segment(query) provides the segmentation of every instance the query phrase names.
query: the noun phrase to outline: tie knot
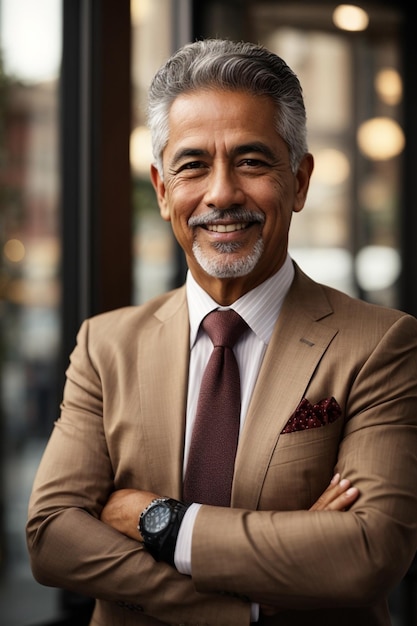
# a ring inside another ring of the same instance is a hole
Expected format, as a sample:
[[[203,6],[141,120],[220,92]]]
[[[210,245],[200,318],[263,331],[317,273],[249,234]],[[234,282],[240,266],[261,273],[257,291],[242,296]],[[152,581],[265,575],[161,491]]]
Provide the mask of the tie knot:
[[[248,327],[246,323],[240,315],[233,310],[230,309],[225,311],[214,310],[206,316],[202,322],[202,326],[209,336],[214,346],[225,346],[232,348],[239,338]]]

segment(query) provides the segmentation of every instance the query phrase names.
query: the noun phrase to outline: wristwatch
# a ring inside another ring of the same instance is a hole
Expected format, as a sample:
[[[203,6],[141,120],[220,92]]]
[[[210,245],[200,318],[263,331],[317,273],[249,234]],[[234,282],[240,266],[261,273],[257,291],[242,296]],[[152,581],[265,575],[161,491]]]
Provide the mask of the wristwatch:
[[[186,511],[190,505],[174,499],[166,497],[161,497],[153,500],[142,512],[139,518],[138,529],[143,538],[145,548],[153,556],[156,561],[163,561],[174,566],[174,553],[179,530],[181,523]]]

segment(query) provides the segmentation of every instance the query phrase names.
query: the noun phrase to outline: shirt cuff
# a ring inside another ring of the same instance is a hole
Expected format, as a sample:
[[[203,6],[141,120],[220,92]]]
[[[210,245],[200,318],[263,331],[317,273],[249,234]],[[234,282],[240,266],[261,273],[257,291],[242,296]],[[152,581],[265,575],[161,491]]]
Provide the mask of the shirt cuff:
[[[259,618],[259,604],[255,603],[252,603],[251,606],[251,623],[255,623],[258,622]]]
[[[194,523],[201,505],[197,503],[192,503],[187,510],[181,523],[177,539],[174,555],[174,561],[176,569],[182,574],[191,575],[191,556],[192,536],[194,525]]]

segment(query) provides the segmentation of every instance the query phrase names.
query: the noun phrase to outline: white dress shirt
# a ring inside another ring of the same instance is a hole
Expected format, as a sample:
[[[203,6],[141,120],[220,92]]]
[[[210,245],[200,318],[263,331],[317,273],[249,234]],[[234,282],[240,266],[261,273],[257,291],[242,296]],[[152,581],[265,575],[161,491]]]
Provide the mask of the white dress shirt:
[[[201,327],[202,319],[214,309],[230,308],[236,311],[247,323],[251,331],[244,334],[235,346],[234,350],[239,367],[242,393],[241,403],[240,432],[242,432],[247,411],[262,361],[285,297],[294,278],[294,268],[289,254],[279,271],[260,285],[244,295],[228,307],[220,307],[197,283],[188,270],[186,282],[187,296],[190,324],[190,359],[183,472],[186,467],[195,417],[199,391],[204,370],[213,348],[211,340]],[[199,504],[192,504],[183,519],[177,541],[175,553],[175,565],[181,573],[191,575],[191,549],[193,525],[200,506]],[[252,621],[258,620],[258,605],[253,605]]]

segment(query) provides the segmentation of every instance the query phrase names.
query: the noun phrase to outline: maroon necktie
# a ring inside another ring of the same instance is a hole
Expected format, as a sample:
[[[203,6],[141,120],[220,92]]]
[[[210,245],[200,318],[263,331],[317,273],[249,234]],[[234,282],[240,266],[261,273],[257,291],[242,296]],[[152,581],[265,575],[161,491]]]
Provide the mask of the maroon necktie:
[[[239,369],[233,350],[234,344],[248,327],[245,321],[233,310],[213,311],[202,321],[202,326],[211,339],[214,347],[203,376],[198,403],[184,483],[184,497],[185,501],[224,506],[229,506],[239,431],[241,402]]]

